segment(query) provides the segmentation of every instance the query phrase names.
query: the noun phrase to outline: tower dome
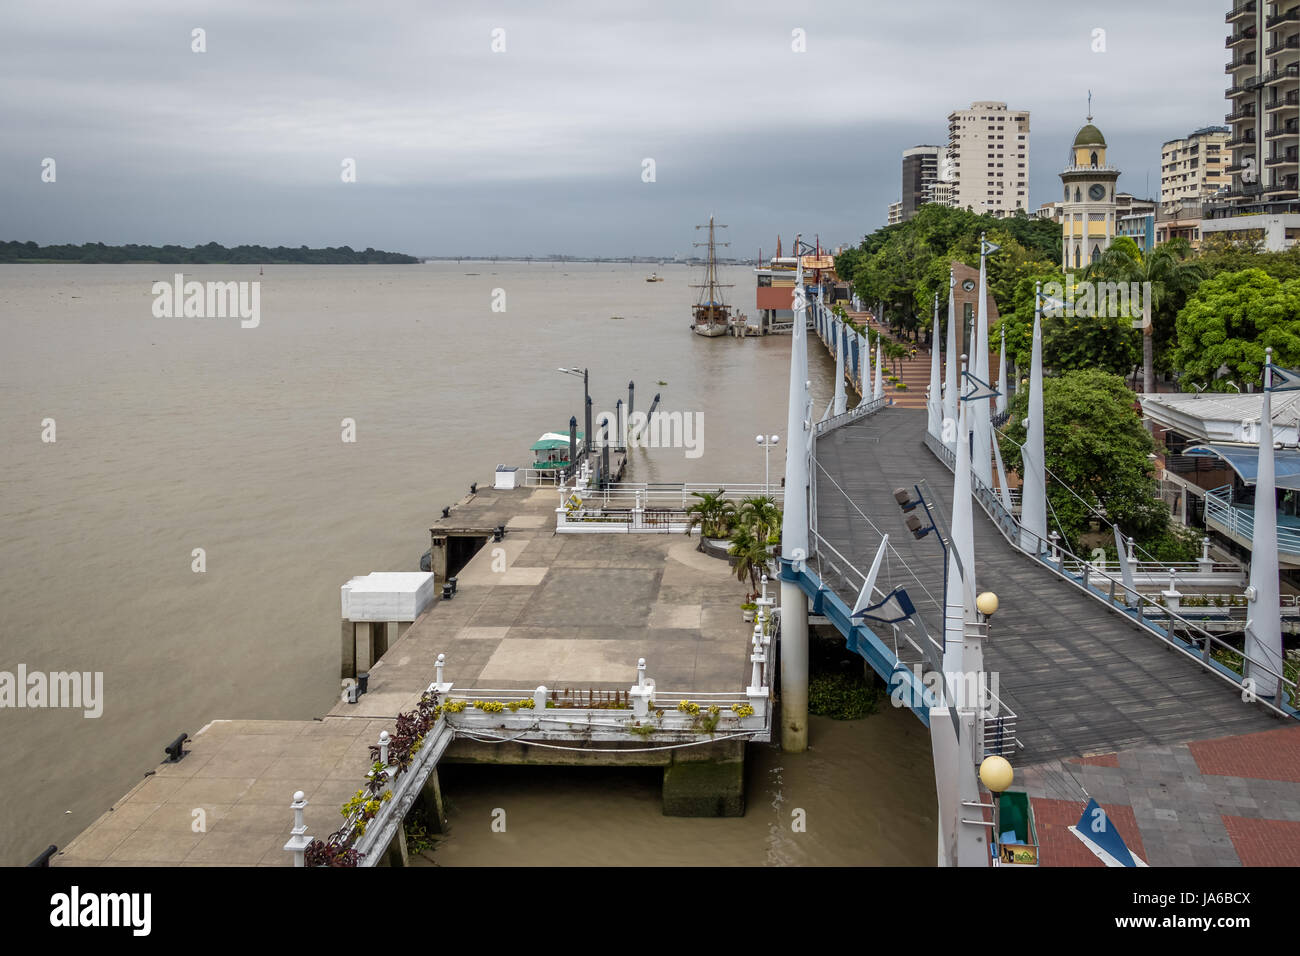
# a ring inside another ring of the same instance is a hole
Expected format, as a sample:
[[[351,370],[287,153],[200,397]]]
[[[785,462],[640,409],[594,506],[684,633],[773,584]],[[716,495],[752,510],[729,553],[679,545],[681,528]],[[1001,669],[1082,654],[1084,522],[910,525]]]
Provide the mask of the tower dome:
[[[1104,147],[1107,145],[1101,132],[1095,125],[1089,123],[1080,129],[1072,145],[1076,148],[1090,146],[1099,146]]]

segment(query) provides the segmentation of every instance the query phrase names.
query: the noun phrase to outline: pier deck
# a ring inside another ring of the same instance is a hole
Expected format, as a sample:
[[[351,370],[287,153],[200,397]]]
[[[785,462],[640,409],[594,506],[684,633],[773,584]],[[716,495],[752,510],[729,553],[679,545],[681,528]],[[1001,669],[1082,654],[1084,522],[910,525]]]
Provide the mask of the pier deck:
[[[638,657],[647,658],[647,674],[666,692],[743,692],[749,678],[752,625],[744,623],[739,607],[746,590],[723,561],[696,551],[698,538],[682,534],[554,535],[557,490],[549,488],[486,491],[463,500],[435,529],[473,532],[506,525],[503,542],[488,541],[457,575],[458,591],[451,600],[438,599],[371,667],[368,692],[352,705],[341,700],[322,719],[299,721],[214,720],[194,736],[182,761],[161,764],[51,860],[55,866],[188,865],[291,865],[293,856],[283,849],[292,824],[291,799],[301,789],[309,802],[304,814],[310,836],[325,837],[343,822],[338,809],[357,791],[371,762],[368,749],[399,712],[411,709],[434,678],[437,655],[445,654],[444,679],[460,687],[626,690],[636,681]],[[618,753],[616,747],[587,755],[590,763]],[[715,748],[743,746],[735,740]]]

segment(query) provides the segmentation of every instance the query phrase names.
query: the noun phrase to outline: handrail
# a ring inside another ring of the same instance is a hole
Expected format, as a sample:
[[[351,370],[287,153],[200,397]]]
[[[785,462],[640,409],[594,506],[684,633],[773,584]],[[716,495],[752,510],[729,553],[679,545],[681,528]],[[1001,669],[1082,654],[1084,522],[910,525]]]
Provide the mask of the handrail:
[[[1026,529],[1004,509],[997,494],[985,486],[978,475],[971,474],[972,490],[975,497],[1012,546],[1111,608],[1132,620],[1176,650],[1195,661],[1210,673],[1246,691],[1254,693],[1255,687],[1246,688],[1244,675],[1239,675],[1212,658],[1213,645],[1242,659],[1244,672],[1246,663],[1275,679],[1283,690],[1290,689],[1293,701],[1300,702],[1296,684],[1264,663],[1247,656],[1244,649],[1238,649],[1216,637],[1199,625],[1134,589],[1130,589],[1119,579],[1086,563],[1057,540],[1046,539]],[[925,445],[950,468],[955,467],[955,456],[951,450],[927,431],[924,438]],[[1294,718],[1300,717],[1300,712],[1283,701],[1280,707],[1256,696],[1254,701],[1282,716]],[[1198,645],[1172,636],[1175,626],[1202,638],[1198,654],[1191,651]],[[1059,566],[1067,557],[1082,563],[1082,573],[1076,577]],[[1166,620],[1168,629],[1160,627],[1145,617],[1144,610],[1147,606],[1157,609],[1158,616]],[[1088,582],[1092,576],[1109,582],[1109,596]],[[1021,540],[1026,533],[1035,539],[1036,553],[1022,547]],[[1117,591],[1123,599],[1124,607],[1116,599]]]

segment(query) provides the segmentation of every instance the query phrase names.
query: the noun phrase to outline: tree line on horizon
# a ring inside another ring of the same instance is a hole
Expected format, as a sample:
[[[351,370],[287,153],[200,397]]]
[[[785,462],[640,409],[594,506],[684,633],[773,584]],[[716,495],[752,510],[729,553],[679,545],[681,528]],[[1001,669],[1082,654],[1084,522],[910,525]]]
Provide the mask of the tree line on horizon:
[[[240,264],[413,264],[421,261],[418,257],[368,248],[360,252],[348,246],[319,248],[249,245],[227,247],[215,242],[193,247],[170,245],[159,246],[130,244],[111,246],[99,242],[42,246],[34,242],[0,242],[0,262],[61,262],[84,263]]]

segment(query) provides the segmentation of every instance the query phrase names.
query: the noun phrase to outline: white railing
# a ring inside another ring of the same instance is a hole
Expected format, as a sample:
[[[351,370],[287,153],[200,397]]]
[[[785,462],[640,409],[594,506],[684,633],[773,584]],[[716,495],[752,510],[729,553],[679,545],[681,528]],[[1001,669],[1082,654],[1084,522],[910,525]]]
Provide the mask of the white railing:
[[[1205,516],[1207,523],[1213,522],[1224,532],[1248,541],[1253,538],[1254,509],[1233,504],[1231,486],[1225,486],[1205,492]],[[1286,527],[1279,522],[1277,529],[1278,549],[1280,553],[1300,557],[1300,529]]]
[[[889,404],[889,396],[882,396],[882,398],[862,401],[852,409],[840,415],[831,417],[815,424],[815,433],[820,436],[835,428],[845,425],[874,413]]]
[[[1125,585],[1123,580],[1083,560],[1062,545],[1055,531],[1047,540],[1023,528],[1018,520],[1004,508],[997,492],[985,486],[980,478],[972,472],[971,479],[973,495],[1010,544],[1105,606],[1131,620],[1175,650],[1199,664],[1209,673],[1239,688],[1243,696],[1284,717],[1296,715],[1264,698],[1273,696],[1270,688],[1278,688],[1284,703],[1289,693],[1293,707],[1300,702],[1296,684],[1265,663],[1246,656],[1243,650],[1221,640],[1193,621],[1155,599]],[[952,470],[955,466],[954,452],[927,431],[924,436],[925,445]],[[1228,659],[1241,658],[1243,671],[1250,670],[1249,677],[1236,673],[1212,656],[1216,650]],[[1078,575],[1065,570],[1067,563],[1079,568]],[[1027,548],[1021,542],[1026,538],[1032,538]],[[1161,618],[1159,625],[1151,619],[1152,615]]]
[[[654,680],[647,677],[644,657],[637,662],[637,681],[627,690],[559,689],[539,685],[533,692],[525,689],[461,688],[444,684],[443,717],[458,735],[479,739],[498,739],[502,736],[610,742],[707,742],[721,738],[770,739],[771,714],[772,645],[780,627],[765,617],[755,625],[755,635],[750,645],[751,685],[741,690],[716,692],[658,690]]]
[[[646,483],[620,482],[610,483],[603,488],[588,488],[576,491],[586,504],[599,501],[604,505],[623,503],[630,504],[638,500],[644,503],[677,503],[684,509],[697,502],[696,494],[718,494],[721,490],[721,497],[730,500],[737,500],[749,497],[767,496],[779,503],[783,501],[784,493],[779,477],[775,483],[738,483],[730,482],[708,483]]]
[[[591,509],[585,508],[569,510],[562,507],[556,509],[556,533],[576,533],[597,534],[628,533],[685,534],[690,527],[691,514],[681,510],[651,509],[639,508]]]

